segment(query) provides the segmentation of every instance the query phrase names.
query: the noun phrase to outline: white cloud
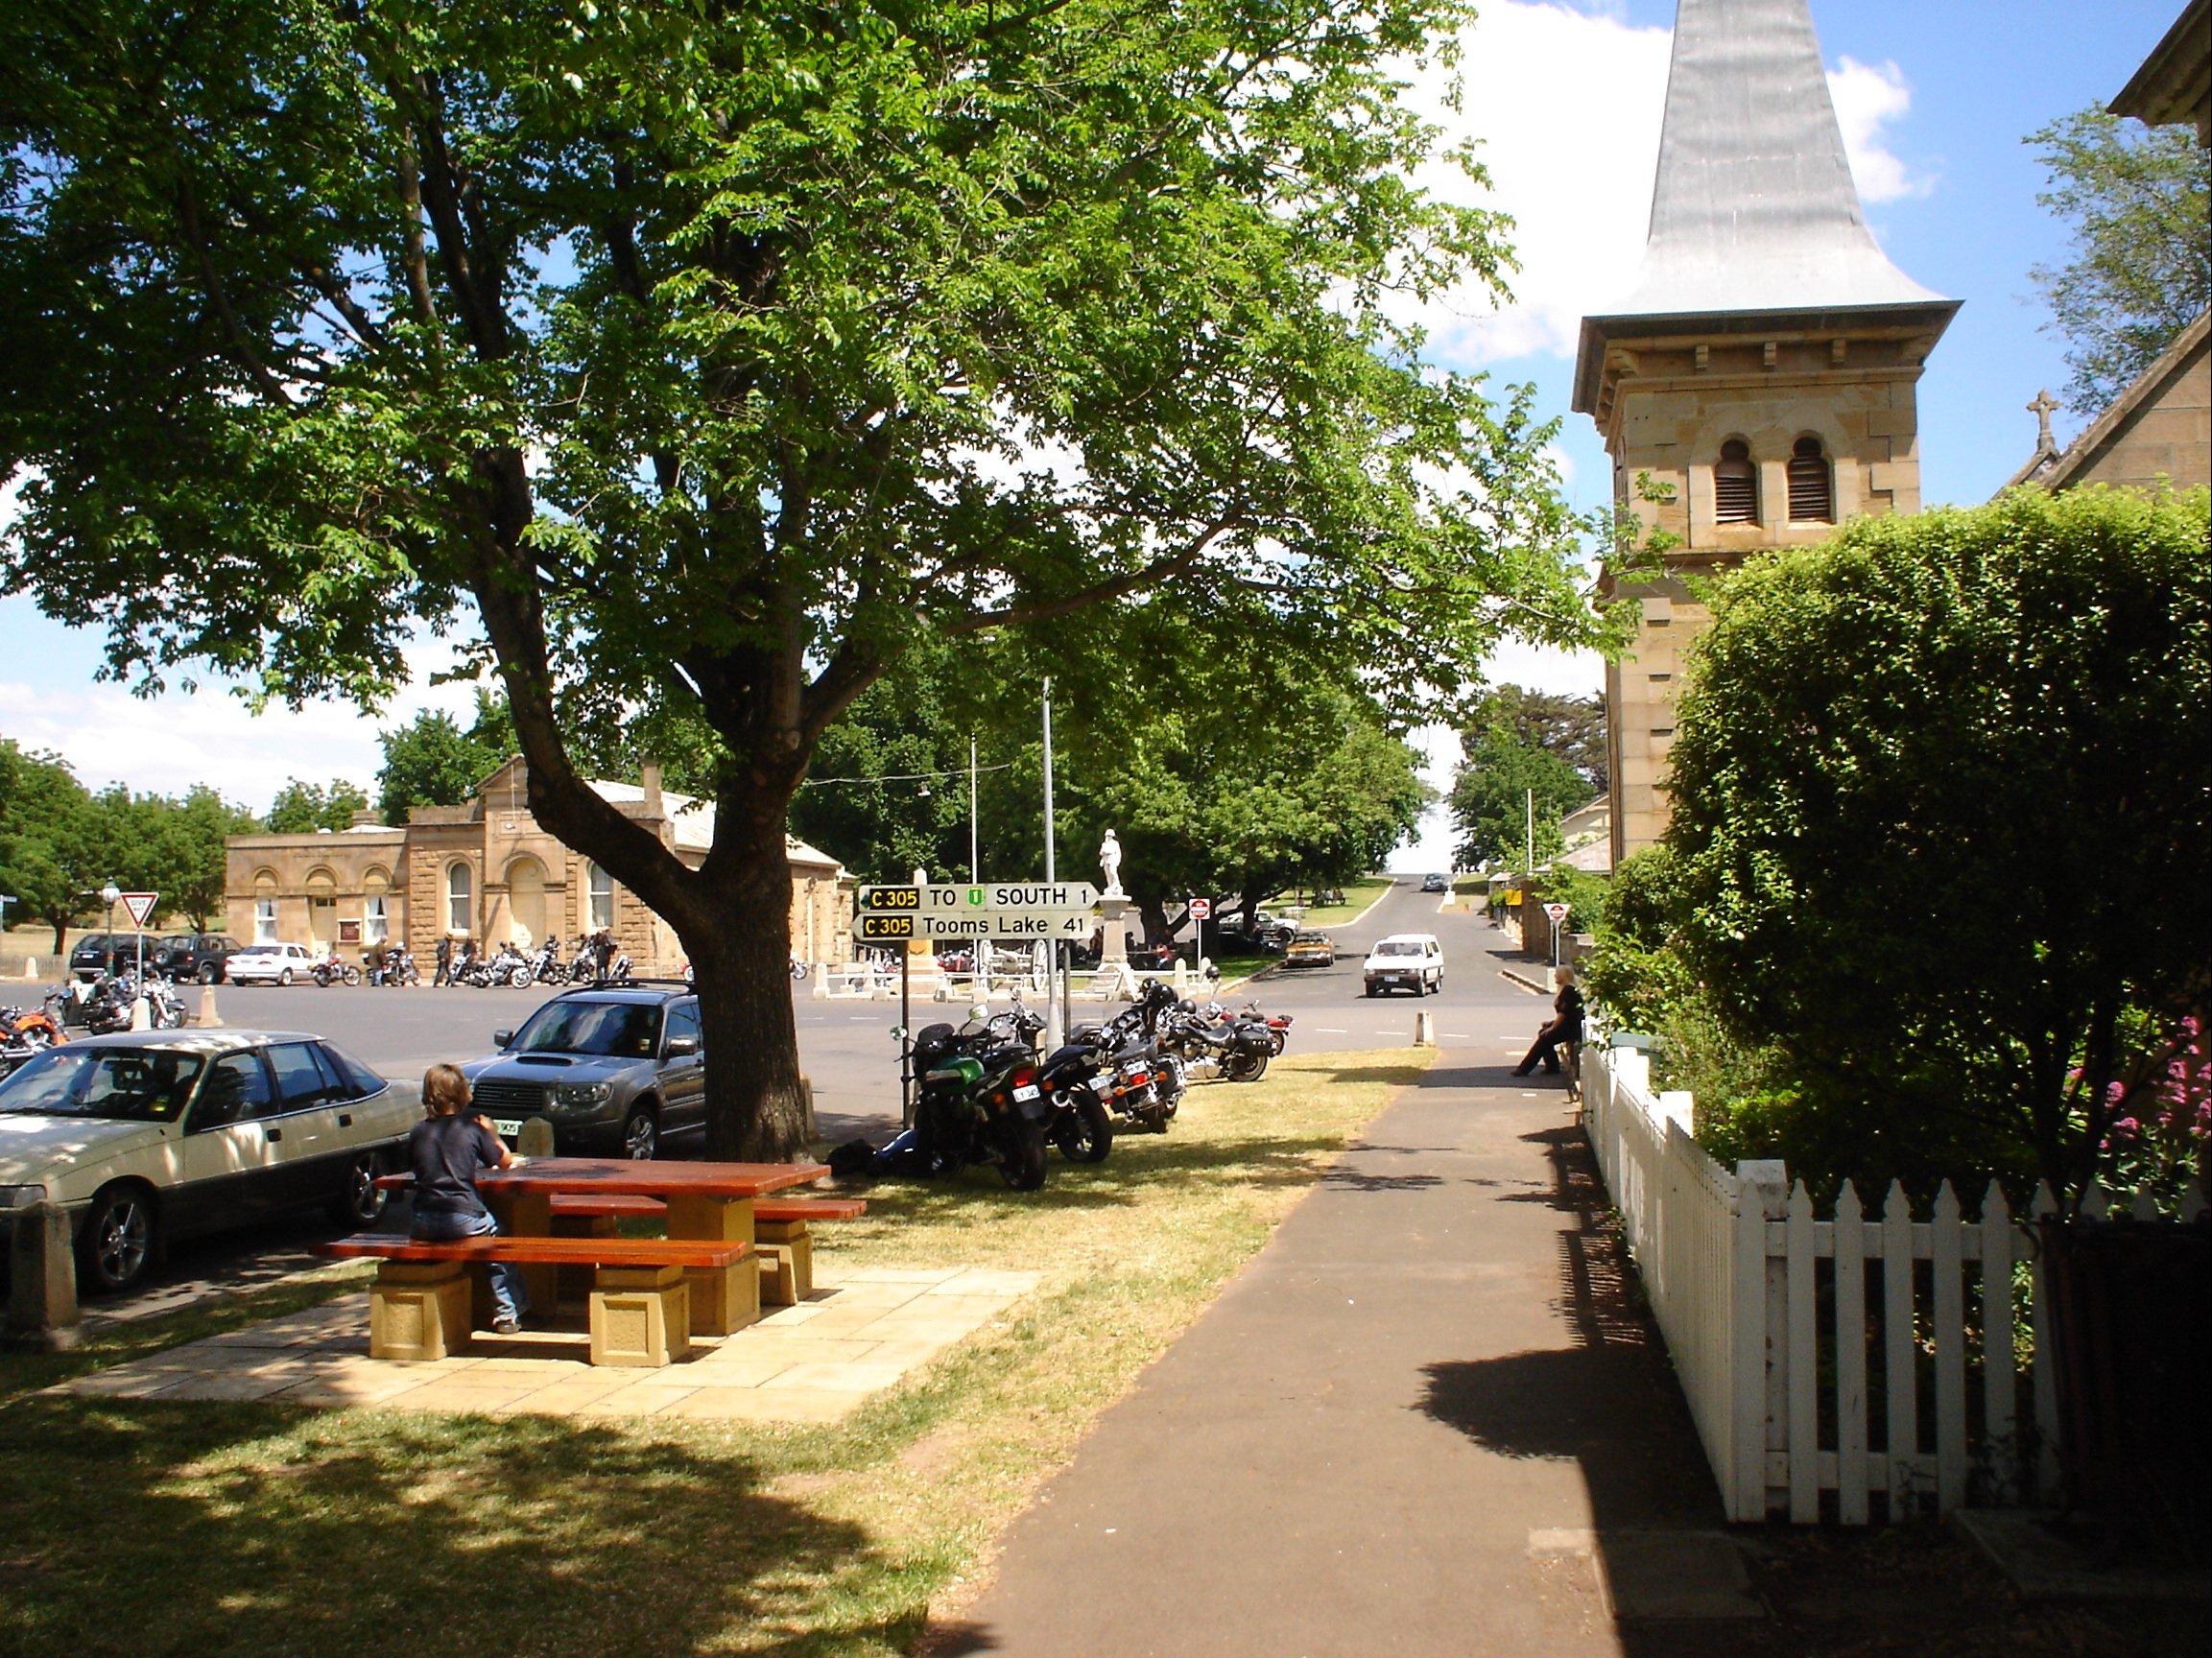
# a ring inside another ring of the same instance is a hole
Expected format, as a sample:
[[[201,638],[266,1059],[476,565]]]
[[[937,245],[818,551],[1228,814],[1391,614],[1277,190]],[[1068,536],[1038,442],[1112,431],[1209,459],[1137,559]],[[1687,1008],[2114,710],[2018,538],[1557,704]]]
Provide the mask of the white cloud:
[[[1634,278],[1648,228],[1671,46],[1670,30],[1628,25],[1607,7],[1488,0],[1463,40],[1461,109],[1446,107],[1442,74],[1425,76],[1414,93],[1415,105],[1453,139],[1475,138],[1493,187],[1474,201],[1513,217],[1509,237],[1521,268],[1507,278],[1514,303],[1496,310],[1479,288],[1464,288],[1428,310],[1432,355],[1455,367],[1537,352],[1572,357],[1582,318],[1617,299]],[[1911,90],[1895,62],[1868,65],[1845,57],[1828,78],[1847,153],[1865,201],[1877,203],[1927,193],[1935,181],[1890,148],[1891,129],[1910,111]],[[1418,179],[1440,197],[1470,200],[1467,182],[1447,167],[1432,166]]]
[[[1905,117],[1911,107],[1911,90],[1900,68],[1893,60],[1870,66],[1846,57],[1826,76],[1847,155],[1863,202],[1878,203],[1926,195],[1935,187],[1935,176],[1917,171],[1886,146],[1885,127]]]

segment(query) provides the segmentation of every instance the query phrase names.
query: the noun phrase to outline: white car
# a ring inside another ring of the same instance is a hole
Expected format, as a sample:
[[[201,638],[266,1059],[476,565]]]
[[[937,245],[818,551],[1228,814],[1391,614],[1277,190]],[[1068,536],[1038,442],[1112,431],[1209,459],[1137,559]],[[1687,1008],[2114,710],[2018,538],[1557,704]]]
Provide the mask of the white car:
[[[296,981],[309,978],[321,957],[304,946],[295,943],[254,944],[232,954],[226,961],[226,978],[233,983],[262,983],[288,985]]]
[[[318,1036],[284,1032],[174,1030],[113,1034],[73,1041],[40,1053],[0,1081],[0,1229],[12,1235],[14,1214],[40,1200],[58,1203],[70,1215],[78,1250],[80,1283],[87,1290],[122,1291],[139,1279],[172,1238],[247,1224],[301,1205],[321,1204],[343,1225],[371,1225],[385,1205],[375,1178],[398,1167],[408,1132],[421,1113],[416,1090],[402,1091]]]
[[[1362,964],[1366,996],[1374,997],[1386,990],[1407,988],[1421,996],[1441,990],[1443,977],[1443,958],[1439,942],[1434,935],[1407,934],[1386,936],[1375,945]]]

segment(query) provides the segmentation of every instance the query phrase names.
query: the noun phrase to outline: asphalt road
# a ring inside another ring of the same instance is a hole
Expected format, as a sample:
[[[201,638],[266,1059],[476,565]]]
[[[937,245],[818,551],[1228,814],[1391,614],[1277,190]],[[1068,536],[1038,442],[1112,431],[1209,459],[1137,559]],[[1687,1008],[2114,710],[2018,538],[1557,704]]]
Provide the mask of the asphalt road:
[[[1482,1009],[1525,1003],[1532,1031],[1545,1012],[1541,1000],[1501,973],[1510,964],[1536,978],[1480,912],[1439,912],[1439,896],[1420,893],[1417,879],[1406,877],[1352,924],[1327,929],[1341,949],[1334,967],[1273,971],[1224,999],[1293,1014],[1291,1053],[1317,1053],[1401,1047],[1412,1043],[1415,1011],[1429,1011],[1444,1043],[1482,1042]],[[555,992],[550,989],[319,987],[305,983],[288,987],[223,986],[217,992],[219,1015],[226,1026],[309,1032],[325,1037],[389,1078],[417,1077],[432,1062],[464,1060],[492,1053],[491,1031],[518,1025]],[[826,1141],[888,1137],[899,1120],[897,1045],[889,1032],[900,1018],[898,1002],[814,998],[805,985],[794,990],[802,1064],[814,1084],[819,1130]],[[160,1309],[194,1294],[260,1282],[309,1263],[308,1248],[331,1228],[302,1222],[179,1245],[166,1270],[131,1304],[95,1304],[109,1315]],[[1434,932],[1442,943],[1446,966],[1444,988],[1436,996],[1364,997],[1359,962],[1376,938],[1401,932]],[[958,1007],[917,1001],[912,1013],[916,1027],[962,1012]],[[187,1009],[198,1011],[199,991],[186,990]],[[679,1139],[669,1149],[679,1157],[689,1149]]]

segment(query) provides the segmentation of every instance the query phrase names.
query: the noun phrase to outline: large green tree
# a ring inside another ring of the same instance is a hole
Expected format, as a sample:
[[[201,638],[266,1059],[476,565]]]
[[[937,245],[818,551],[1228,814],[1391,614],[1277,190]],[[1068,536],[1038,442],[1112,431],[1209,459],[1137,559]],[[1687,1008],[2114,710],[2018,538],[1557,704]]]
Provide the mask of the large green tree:
[[[365,790],[349,780],[338,777],[326,787],[293,777],[277,793],[266,817],[266,827],[271,833],[295,834],[327,830],[336,834],[350,826],[357,813],[367,810],[370,802]]]
[[[1586,797],[1605,793],[1609,772],[1605,702],[1602,696],[1578,696],[1507,684],[1487,691],[1477,704],[1466,729],[1479,740],[1497,726],[1509,728],[1524,745],[1539,748],[1564,761],[1582,780]]]
[[[459,805],[466,800],[477,787],[515,751],[513,730],[504,701],[479,687],[474,719],[465,730],[453,716],[440,710],[421,710],[410,723],[378,734],[384,761],[378,774],[378,806],[386,824],[404,825],[413,807]]]
[[[1495,217],[1415,190],[1436,139],[1399,98],[1399,77],[1468,17],[1461,0],[1097,0],[728,7],[663,0],[15,0],[0,29],[0,468],[26,479],[0,576],[64,620],[107,628],[113,670],[145,680],[208,663],[283,698],[382,698],[413,627],[447,626],[507,691],[536,818],[669,919],[700,975],[713,1153],[785,1155],[803,1125],[788,986],[786,812],[824,730],[916,640],[1049,624],[1173,589],[1184,619],[1222,649],[1272,628],[1381,674],[1407,707],[1449,693],[1504,631],[1580,643],[1588,626],[1561,552],[1568,525],[1525,392],[1500,410],[1470,380],[1420,367],[1408,301],[1497,277],[1506,257]],[[588,788],[571,742],[673,707],[710,733],[716,843],[696,870]]]
[[[10,910],[10,921],[36,919],[52,928],[56,955],[63,951],[68,926],[98,908],[91,895],[108,877],[90,796],[59,755],[24,749],[12,740],[0,738],[0,888],[17,901]]]
[[[2186,325],[2212,305],[2212,158],[2186,126],[2150,128],[2093,107],[2043,128],[2029,137],[2048,170],[2048,188],[2036,199],[2067,225],[2073,242],[2068,259],[2031,270],[2052,314],[2051,327],[2066,342],[2070,397],[2082,412],[2094,416],[2138,377]]]
[[[1515,718],[1519,704],[1493,700],[1485,711],[1483,722],[1462,735],[1463,755],[1449,798],[1453,821],[1460,838],[1456,857],[1463,868],[1487,862],[1519,865],[1533,853],[1539,862],[1564,850],[1558,820],[1590,798],[1590,782],[1576,767]]]
[[[2017,1149],[2058,1191],[2079,1193],[2111,1126],[2155,1080],[2165,1056],[2145,1034],[2204,1009],[2212,979],[2212,584],[2205,494],[2156,500],[2093,487],[2055,497],[2018,490],[1985,508],[1856,521],[1821,547],[1762,558],[1718,583],[1713,628],[1698,642],[1670,759],[1672,876],[1683,952],[1734,1036],[1786,1050],[1810,1111],[1826,1112],[1870,1160],[1901,1167],[1909,1146],[1935,1136]]]

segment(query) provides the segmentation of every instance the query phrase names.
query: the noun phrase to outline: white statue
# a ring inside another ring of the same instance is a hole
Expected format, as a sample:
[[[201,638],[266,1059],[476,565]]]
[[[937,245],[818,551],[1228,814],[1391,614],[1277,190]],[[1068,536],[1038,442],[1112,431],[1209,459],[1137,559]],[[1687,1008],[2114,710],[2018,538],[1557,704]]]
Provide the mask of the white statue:
[[[1106,878],[1105,893],[1117,896],[1126,896],[1119,881],[1119,871],[1123,856],[1114,832],[1110,827],[1106,833],[1099,851],[1100,864]]]

